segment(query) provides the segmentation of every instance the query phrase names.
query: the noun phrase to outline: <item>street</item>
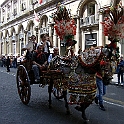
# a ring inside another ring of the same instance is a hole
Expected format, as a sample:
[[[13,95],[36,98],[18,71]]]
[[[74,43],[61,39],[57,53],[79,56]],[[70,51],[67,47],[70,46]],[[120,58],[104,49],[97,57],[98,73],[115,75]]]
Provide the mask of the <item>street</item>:
[[[75,105],[70,105],[69,108],[70,106],[71,115],[66,115],[66,110],[64,106],[64,100],[57,100],[52,94],[52,107],[53,108],[49,109],[48,104],[48,93],[47,87],[46,85],[43,89],[37,85],[31,85],[31,97],[30,101],[28,105],[24,105],[21,101],[18,94],[16,84],[16,70],[18,69],[10,68],[10,72],[6,72],[6,68],[2,67],[0,67],[0,124],[83,124],[85,123],[81,116],[80,112],[74,109]],[[112,84],[108,85],[107,88],[107,93],[104,97],[104,105],[107,111],[103,111],[99,109],[99,106],[94,103],[89,106],[86,110],[86,114],[89,120],[88,124],[124,124],[124,86],[118,86],[114,85],[116,76],[115,75]]]

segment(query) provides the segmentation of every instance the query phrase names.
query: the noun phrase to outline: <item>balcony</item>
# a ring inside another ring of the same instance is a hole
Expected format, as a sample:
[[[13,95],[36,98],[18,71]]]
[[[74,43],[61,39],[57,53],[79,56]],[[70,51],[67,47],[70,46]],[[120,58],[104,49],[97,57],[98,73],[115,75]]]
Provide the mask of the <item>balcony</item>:
[[[80,18],[80,25],[83,26],[95,25],[99,23],[98,20],[98,16],[92,15],[90,16],[88,16],[84,18]]]

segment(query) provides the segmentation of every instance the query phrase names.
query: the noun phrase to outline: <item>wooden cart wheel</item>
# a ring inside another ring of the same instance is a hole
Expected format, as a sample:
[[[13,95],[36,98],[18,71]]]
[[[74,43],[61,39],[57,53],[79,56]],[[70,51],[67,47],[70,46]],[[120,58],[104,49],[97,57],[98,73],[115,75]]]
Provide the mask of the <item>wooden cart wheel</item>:
[[[31,94],[31,90],[29,77],[25,67],[23,65],[19,65],[18,70],[17,68],[17,73],[16,77],[17,85],[18,93],[23,104],[27,105],[29,103]]]
[[[53,95],[58,99],[62,99],[63,97],[63,90],[60,88],[53,88]]]

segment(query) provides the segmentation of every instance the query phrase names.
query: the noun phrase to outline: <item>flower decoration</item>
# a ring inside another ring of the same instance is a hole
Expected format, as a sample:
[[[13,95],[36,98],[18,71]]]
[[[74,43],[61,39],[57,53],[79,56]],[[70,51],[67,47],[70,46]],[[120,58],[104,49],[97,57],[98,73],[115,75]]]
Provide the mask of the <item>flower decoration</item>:
[[[119,51],[117,46],[117,42],[119,42],[121,38],[122,40],[124,37],[124,14],[123,16],[124,12],[124,10],[121,2],[121,0],[117,6],[113,6],[109,7],[103,9],[102,12],[103,13],[105,17],[104,16],[104,21],[100,23],[103,25],[103,32],[105,36],[108,36],[108,40],[110,40],[110,44],[106,45],[105,47],[110,49],[111,51],[111,52],[110,56],[115,55],[113,56],[117,56],[118,59],[119,55],[118,57],[119,53]],[[115,52],[114,53],[113,55],[113,50],[114,51],[117,51]]]
[[[116,6],[112,6],[107,8],[104,8],[103,13],[105,14],[104,21],[100,23],[103,25],[103,31],[104,35],[110,37],[108,38],[112,40],[124,38],[124,32],[123,34],[124,30],[124,18],[123,13],[124,11],[122,6],[120,3]]]
[[[76,26],[75,22],[73,18],[71,18],[71,15],[68,11],[65,6],[60,3],[59,2],[56,6],[57,10],[52,16],[52,19],[53,17],[55,23],[54,27],[56,31],[57,34],[61,40],[63,40],[70,46],[72,41],[74,40],[74,35],[76,35]],[[69,43],[67,43],[68,41]]]

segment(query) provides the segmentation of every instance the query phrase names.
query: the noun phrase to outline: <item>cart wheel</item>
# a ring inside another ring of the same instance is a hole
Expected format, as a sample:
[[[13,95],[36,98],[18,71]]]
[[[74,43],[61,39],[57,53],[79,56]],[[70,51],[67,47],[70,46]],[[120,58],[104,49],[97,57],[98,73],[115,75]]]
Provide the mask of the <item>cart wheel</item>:
[[[58,99],[62,99],[63,97],[63,90],[60,88],[56,89],[58,88],[53,88],[53,95]]]
[[[31,94],[31,90],[29,77],[25,67],[23,65],[19,65],[18,70],[17,68],[17,73],[16,77],[17,85],[18,93],[23,104],[27,105],[29,103]]]

